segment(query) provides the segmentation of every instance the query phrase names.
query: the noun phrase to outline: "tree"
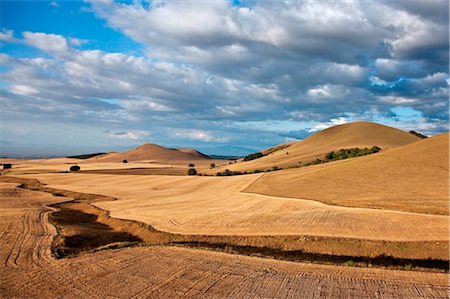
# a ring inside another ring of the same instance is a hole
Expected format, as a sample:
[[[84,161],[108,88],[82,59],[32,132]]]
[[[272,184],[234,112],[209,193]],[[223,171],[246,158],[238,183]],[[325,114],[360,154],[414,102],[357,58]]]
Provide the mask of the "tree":
[[[191,163],[188,165],[188,166],[192,168],[195,167],[195,164]]]
[[[128,163],[128,161],[127,160],[123,160],[123,163]]]
[[[263,157],[263,154],[261,152],[257,152],[257,153],[250,154],[244,157],[243,161],[248,161],[256,159]]]
[[[3,165],[3,169],[11,169],[12,168],[12,164],[10,163],[6,163],[4,164]]]
[[[188,171],[188,175],[197,175],[197,172],[195,168],[190,168]]]
[[[77,165],[74,165],[70,167],[70,171],[79,171],[80,169],[81,168]]]
[[[215,163],[211,163],[210,166],[211,169],[215,168],[216,164],[215,166]]]

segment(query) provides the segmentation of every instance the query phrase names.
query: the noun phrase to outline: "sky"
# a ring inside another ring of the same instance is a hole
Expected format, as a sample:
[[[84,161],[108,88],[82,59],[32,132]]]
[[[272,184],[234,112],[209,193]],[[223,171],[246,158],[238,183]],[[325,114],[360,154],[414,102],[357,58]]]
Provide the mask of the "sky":
[[[1,0],[0,5],[0,126],[0,155],[59,155],[128,149],[144,143],[155,143],[170,147],[192,147],[209,154],[242,155],[281,143],[299,140],[330,126],[356,121],[373,121],[406,130],[415,130],[430,136],[448,131],[449,102],[449,4],[447,0],[425,1],[418,0],[402,1],[377,0],[363,1],[201,1],[131,1],[93,0],[79,1]]]

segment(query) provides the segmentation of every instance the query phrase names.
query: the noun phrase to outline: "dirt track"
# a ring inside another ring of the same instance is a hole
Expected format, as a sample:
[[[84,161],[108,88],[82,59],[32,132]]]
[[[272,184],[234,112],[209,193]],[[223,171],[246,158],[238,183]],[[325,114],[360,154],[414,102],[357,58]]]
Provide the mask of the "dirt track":
[[[46,220],[49,209],[44,205],[61,201],[60,198],[37,192],[14,188],[12,184],[0,183],[0,222],[1,234],[0,243],[2,264],[0,268],[0,297],[77,298],[130,297],[237,297],[315,297],[322,296],[345,297],[397,297],[412,298],[416,297],[445,298],[449,293],[448,275],[443,274],[330,266],[274,261],[191,249],[168,247],[141,247],[97,252],[70,259],[54,260],[50,254],[50,244],[55,230]]]

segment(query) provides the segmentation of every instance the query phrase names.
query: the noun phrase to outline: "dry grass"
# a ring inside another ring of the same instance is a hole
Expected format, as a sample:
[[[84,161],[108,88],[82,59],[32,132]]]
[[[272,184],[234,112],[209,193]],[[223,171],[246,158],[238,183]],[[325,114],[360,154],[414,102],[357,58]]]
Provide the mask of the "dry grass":
[[[183,248],[165,247],[139,247],[97,252],[70,259],[58,260],[51,259],[50,244],[56,230],[46,222],[49,210],[46,205],[59,202],[63,199],[43,193],[14,188],[12,184],[0,183],[0,229],[1,235],[0,242],[1,276],[0,296],[7,298],[13,297],[26,298],[36,297],[47,298],[73,297],[80,298],[131,297],[244,297],[248,296],[293,298],[322,296],[337,297],[420,297],[424,298],[445,297],[448,293],[448,275],[444,274],[359,268],[285,262]]]
[[[398,241],[448,241],[448,217],[391,211],[333,206],[314,201],[244,193],[240,192],[261,176],[253,175],[222,178],[212,177],[141,176],[123,175],[75,174],[46,174],[25,176],[36,178],[53,188],[118,197],[117,201],[95,203],[98,207],[110,211],[113,217],[139,221],[149,224],[159,230],[182,234],[230,235],[305,235],[364,239]]]
[[[448,148],[449,134],[443,134],[438,136],[419,141],[406,146],[369,156],[295,169],[274,173],[266,174],[244,191],[269,195],[297,198],[305,198],[319,201],[329,204],[343,206],[364,207],[434,214],[449,215],[449,152]]]
[[[364,122],[355,122],[351,123],[332,127],[319,132],[305,139],[280,150],[275,151],[267,156],[247,162],[240,162],[230,165],[222,163],[217,169],[204,171],[205,173],[214,174],[225,169],[236,171],[246,171],[251,172],[257,169],[262,170],[270,169],[274,166],[285,168],[296,166],[312,161],[318,158],[323,159],[327,152],[344,148],[360,147],[360,148],[376,146],[384,149],[403,146],[421,139],[409,133],[390,127],[374,123]]]

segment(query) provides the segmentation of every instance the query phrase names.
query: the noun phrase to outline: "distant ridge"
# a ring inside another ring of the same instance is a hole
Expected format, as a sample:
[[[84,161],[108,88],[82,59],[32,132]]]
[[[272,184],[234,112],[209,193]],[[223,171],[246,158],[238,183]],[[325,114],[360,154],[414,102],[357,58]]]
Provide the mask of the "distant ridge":
[[[151,144],[147,143],[125,152],[111,153],[94,157],[89,159],[90,161],[113,162],[120,162],[124,160],[131,161],[143,161],[147,160],[158,161],[186,161],[205,160],[209,159],[209,157],[200,152],[193,149],[184,148],[180,149],[174,149],[168,148],[155,144]]]

